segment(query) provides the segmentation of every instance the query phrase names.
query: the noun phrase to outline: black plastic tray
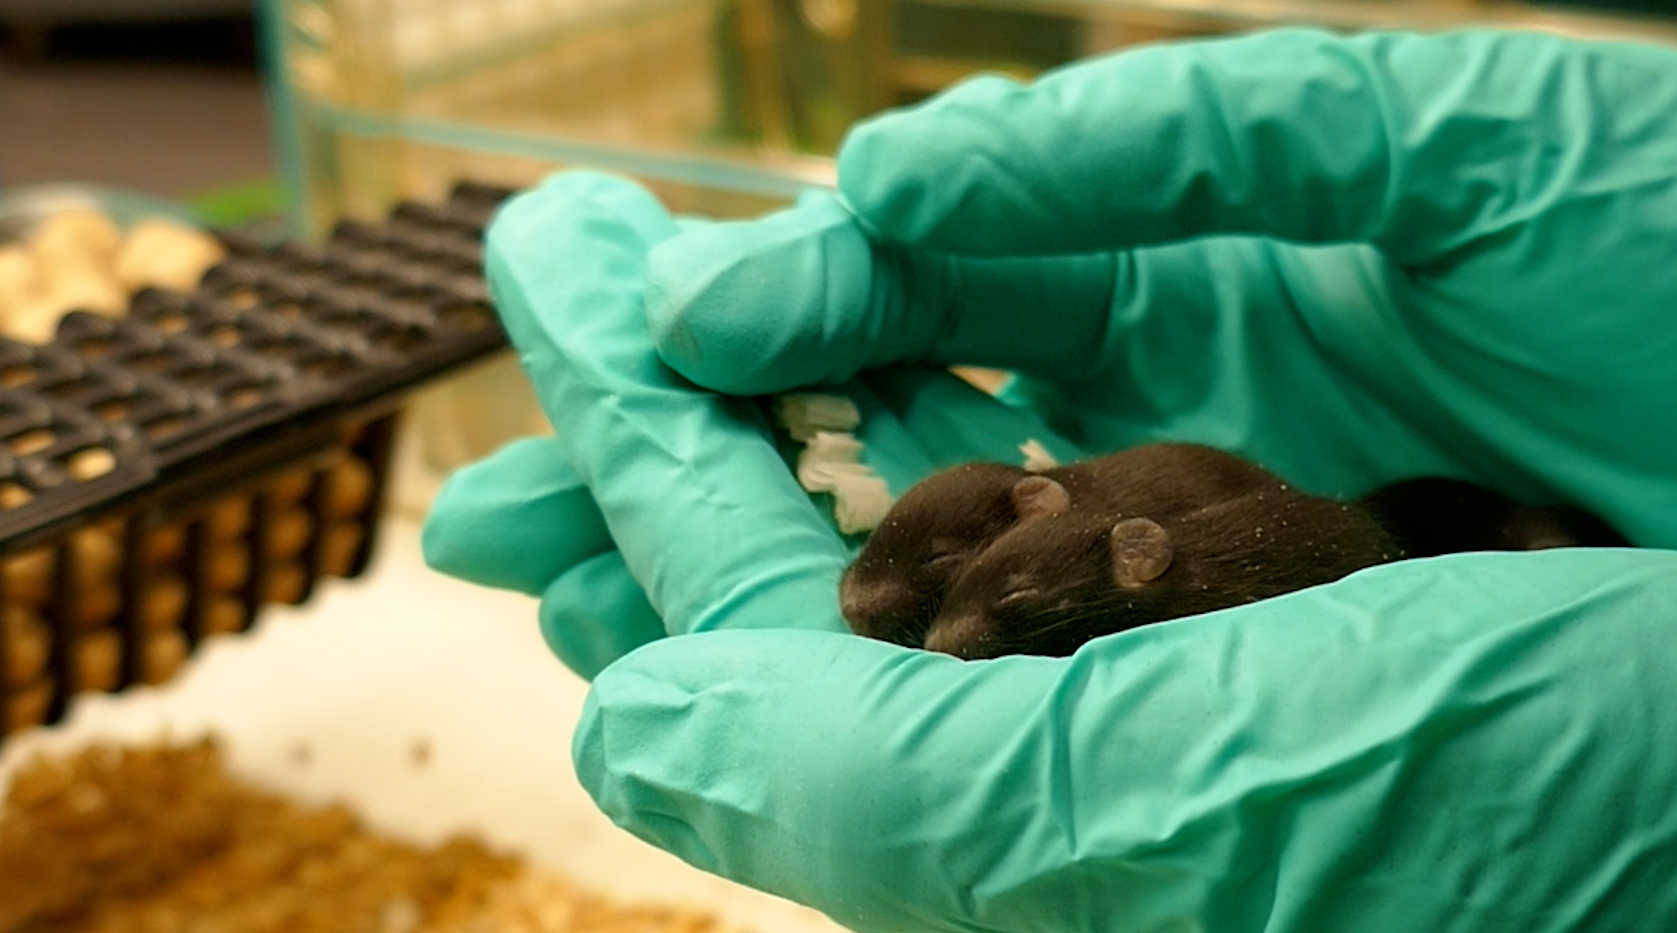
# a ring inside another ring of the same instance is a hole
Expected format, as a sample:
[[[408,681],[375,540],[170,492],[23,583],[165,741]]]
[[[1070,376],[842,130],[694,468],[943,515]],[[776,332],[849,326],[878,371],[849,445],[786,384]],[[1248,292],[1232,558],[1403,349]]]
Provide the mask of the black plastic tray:
[[[91,519],[92,513],[191,482],[207,464],[253,443],[270,444],[319,422],[388,402],[416,385],[506,345],[481,274],[481,229],[507,191],[461,184],[444,205],[403,204],[383,227],[345,222],[322,247],[291,245],[264,247],[228,238],[229,256],[189,296],[151,290],[136,295],[128,316],[117,320],[77,311],[61,320],[55,343],[38,347],[0,340],[0,555],[33,547]]]
[[[345,222],[321,246],[265,245],[224,234],[228,254],[189,295],[143,290],[120,319],[73,311],[61,320],[53,343],[38,347],[0,339],[0,734],[61,717],[75,693],[165,680],[205,636],[248,628],[263,603],[305,601],[320,577],[361,574],[372,552],[400,404],[407,390],[506,346],[481,273],[483,226],[509,191],[466,183],[440,205],[403,204],[381,225]]]

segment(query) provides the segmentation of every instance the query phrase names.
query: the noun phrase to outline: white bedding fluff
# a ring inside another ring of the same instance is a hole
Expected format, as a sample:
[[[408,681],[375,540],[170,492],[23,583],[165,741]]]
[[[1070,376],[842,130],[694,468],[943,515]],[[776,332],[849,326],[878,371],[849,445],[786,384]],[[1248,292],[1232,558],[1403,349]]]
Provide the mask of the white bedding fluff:
[[[865,444],[851,432],[861,423],[859,409],[850,398],[831,394],[799,393],[778,397],[775,406],[776,417],[793,438],[806,444],[797,461],[796,472],[798,481],[805,490],[830,494],[834,501],[834,519],[840,531],[847,534],[870,530],[878,525],[891,505],[891,497],[886,482],[861,460]]]
[[[852,400],[842,395],[811,393],[793,393],[777,397],[775,404],[775,411],[777,418],[793,439],[807,444],[819,432],[850,432],[860,425],[860,411]]]
[[[1032,438],[1019,445],[1018,449],[1024,457],[1023,468],[1031,472],[1041,472],[1061,466],[1058,461],[1037,439]]]

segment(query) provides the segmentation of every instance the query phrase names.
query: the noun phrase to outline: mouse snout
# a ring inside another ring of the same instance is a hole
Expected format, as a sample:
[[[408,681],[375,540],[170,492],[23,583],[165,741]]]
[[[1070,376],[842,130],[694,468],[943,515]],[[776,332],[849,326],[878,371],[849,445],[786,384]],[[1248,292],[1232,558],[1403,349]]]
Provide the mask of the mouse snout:
[[[841,614],[856,633],[878,638],[883,630],[906,622],[915,612],[913,594],[907,586],[889,581],[871,581],[860,579],[854,574],[848,574],[841,580],[840,591]]]
[[[999,653],[989,620],[977,613],[963,613],[955,616],[939,615],[928,630],[924,644],[925,650],[947,654],[966,660],[975,660],[994,657]]]

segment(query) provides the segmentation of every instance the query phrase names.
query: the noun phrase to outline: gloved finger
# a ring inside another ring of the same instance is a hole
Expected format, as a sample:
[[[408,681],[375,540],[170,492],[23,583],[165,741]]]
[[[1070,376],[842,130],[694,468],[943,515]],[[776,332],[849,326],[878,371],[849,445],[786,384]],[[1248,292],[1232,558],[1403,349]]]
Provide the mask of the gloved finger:
[[[1275,309],[1295,307],[1294,291],[1311,276],[1271,242],[1199,241],[1114,254],[987,260],[870,243],[842,206],[808,198],[797,207],[752,224],[725,224],[663,242],[652,253],[647,312],[662,358],[691,380],[723,392],[756,393],[842,379],[903,359],[992,364],[1037,377],[1055,389],[1030,396],[1030,407],[1061,411],[1054,425],[1084,448],[1112,449],[1159,439],[1196,440],[1253,457],[1320,491],[1358,493],[1385,476],[1460,472],[1398,406],[1416,405],[1430,396],[1426,380],[1448,388],[1448,381],[1399,351],[1410,345],[1398,333],[1362,340],[1396,357],[1388,368],[1411,375],[1401,386],[1376,397],[1345,376],[1338,360],[1320,351],[1320,321]],[[1315,260],[1378,279],[1385,261],[1365,246],[1322,249]],[[1342,290],[1334,304],[1354,322],[1400,320],[1373,297]],[[1074,436],[1098,421],[1100,436]]]
[[[642,584],[655,611],[673,632],[771,624],[842,628],[833,594],[844,561],[845,549],[796,484],[770,440],[759,412],[748,402],[699,391],[662,365],[653,350],[642,307],[646,253],[654,244],[674,234],[675,223],[648,192],[623,180],[577,172],[559,176],[504,205],[486,234],[486,269],[500,315],[556,431],[559,448],[591,492],[634,579]]]
[[[1670,152],[1670,115],[1677,106],[1677,52],[1652,46],[1580,42],[1533,33],[1373,34],[1350,37],[1291,30],[1138,49],[1074,65],[1027,85],[993,77],[965,83],[921,106],[862,124],[843,145],[839,157],[840,191],[872,231],[893,242],[978,255],[1015,255],[1109,250],[1215,234],[1253,234],[1306,243],[1368,242],[1406,266],[1428,262],[1520,225],[1547,208],[1566,208],[1574,191],[1598,198],[1647,197],[1651,175],[1620,172],[1618,147]]]
[[[1667,650],[1677,603],[1677,552],[1555,551],[1530,554],[1476,554],[1385,565],[1322,588],[1097,640],[1069,660],[1017,657],[971,663],[862,640],[795,632],[726,633],[648,645],[597,678],[572,749],[580,777],[601,807],[621,825],[699,867],[818,908],[856,931],[915,929],[961,931],[1220,929],[1273,931],[1462,929],[1547,933],[1668,927],[1677,922],[1677,821],[1668,804],[1677,789],[1677,746],[1656,740],[1677,730],[1677,655]]]
[[[593,556],[562,572],[543,593],[539,613],[540,630],[548,648],[579,676],[590,679],[625,654],[666,635],[664,622],[653,609],[639,583],[632,577],[620,553],[614,550]]]
[[[448,478],[434,502],[423,529],[422,548],[429,567],[480,585],[516,590],[532,595],[540,594],[561,571],[613,547],[610,535],[590,492],[573,471],[553,437],[536,437],[517,440],[486,458],[459,469]]]
[[[882,246],[868,239],[848,209],[830,197],[804,198],[796,206],[755,221],[722,223],[666,240],[653,249],[645,311],[662,359],[677,372],[706,387],[733,394],[762,394],[813,384],[842,382],[867,369],[897,363],[962,363],[1071,374],[1089,369],[1094,352],[1106,348],[1116,332],[1109,313],[1114,291],[1129,282],[1128,260],[1114,255],[984,260]],[[1218,278],[1206,275],[1193,280],[1199,293],[1211,292]],[[1143,280],[1137,286],[1143,299],[1152,284]]]

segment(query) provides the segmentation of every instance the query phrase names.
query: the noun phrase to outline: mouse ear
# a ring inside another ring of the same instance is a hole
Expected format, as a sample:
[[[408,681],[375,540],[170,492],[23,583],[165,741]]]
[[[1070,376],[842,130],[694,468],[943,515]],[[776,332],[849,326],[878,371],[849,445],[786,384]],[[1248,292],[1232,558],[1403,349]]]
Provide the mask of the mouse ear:
[[[1022,478],[1014,484],[1011,494],[1017,518],[1022,521],[1050,514],[1067,512],[1070,508],[1070,495],[1061,484],[1045,476],[1034,475]]]
[[[1133,518],[1119,521],[1110,532],[1110,547],[1115,581],[1120,587],[1132,589],[1138,588],[1158,578],[1170,567],[1174,556],[1174,547],[1169,533],[1156,522],[1145,518]]]

